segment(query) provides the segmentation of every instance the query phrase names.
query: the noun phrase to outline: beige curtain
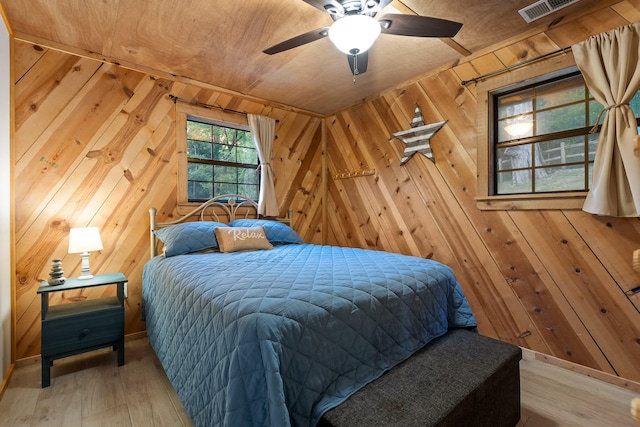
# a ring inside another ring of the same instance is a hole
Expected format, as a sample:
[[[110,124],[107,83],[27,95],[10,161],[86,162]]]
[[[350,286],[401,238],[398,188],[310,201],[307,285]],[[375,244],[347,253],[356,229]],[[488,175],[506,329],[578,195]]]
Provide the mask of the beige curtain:
[[[640,87],[640,22],[597,35],[572,46],[572,50],[577,64],[594,98],[606,107],[594,163],[592,184],[583,207],[584,211],[600,215],[627,217],[636,217],[640,215],[640,158],[634,155],[638,135],[634,113],[628,104]]]
[[[279,212],[275,192],[273,171],[271,165],[272,149],[275,136],[275,120],[267,117],[252,114],[248,114],[248,121],[251,133],[259,156],[260,164],[261,183],[258,204],[258,214],[266,216],[277,216]]]

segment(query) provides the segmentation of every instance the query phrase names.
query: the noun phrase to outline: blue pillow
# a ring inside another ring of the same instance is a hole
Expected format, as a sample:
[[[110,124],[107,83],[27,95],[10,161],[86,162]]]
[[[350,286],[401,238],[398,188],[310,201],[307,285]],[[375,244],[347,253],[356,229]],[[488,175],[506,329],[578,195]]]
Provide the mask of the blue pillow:
[[[266,232],[266,236],[270,243],[275,244],[304,243],[303,239],[299,237],[295,231],[289,226],[281,222],[263,219],[238,219],[227,224],[232,227],[246,227],[263,226]]]
[[[190,222],[182,223],[156,230],[154,230],[154,234],[162,241],[165,247],[165,256],[169,257],[211,248],[218,248],[218,243],[216,239],[214,229],[217,227],[227,227],[226,223],[212,222],[200,221],[202,222]]]

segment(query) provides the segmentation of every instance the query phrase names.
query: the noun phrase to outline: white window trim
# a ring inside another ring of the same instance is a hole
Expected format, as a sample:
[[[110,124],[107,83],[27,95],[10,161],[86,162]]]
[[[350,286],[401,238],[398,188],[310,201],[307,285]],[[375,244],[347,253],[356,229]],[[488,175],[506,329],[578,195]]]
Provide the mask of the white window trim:
[[[479,210],[520,210],[543,209],[582,209],[587,192],[547,193],[508,195],[489,195],[489,173],[493,173],[489,163],[493,148],[490,138],[490,126],[491,122],[489,101],[491,93],[525,81],[541,81],[551,77],[555,73],[576,66],[573,54],[568,52],[506,72],[479,82],[476,89],[478,110],[477,121],[478,139],[477,162],[478,174],[476,203]]]

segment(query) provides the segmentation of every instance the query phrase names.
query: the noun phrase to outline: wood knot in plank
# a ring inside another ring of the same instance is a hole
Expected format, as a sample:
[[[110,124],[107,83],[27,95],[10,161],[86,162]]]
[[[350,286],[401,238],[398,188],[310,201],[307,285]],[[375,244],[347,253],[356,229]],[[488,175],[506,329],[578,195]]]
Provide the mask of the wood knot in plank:
[[[70,228],[69,224],[63,219],[53,219],[49,224],[50,228],[51,228],[67,233],[69,232]]]

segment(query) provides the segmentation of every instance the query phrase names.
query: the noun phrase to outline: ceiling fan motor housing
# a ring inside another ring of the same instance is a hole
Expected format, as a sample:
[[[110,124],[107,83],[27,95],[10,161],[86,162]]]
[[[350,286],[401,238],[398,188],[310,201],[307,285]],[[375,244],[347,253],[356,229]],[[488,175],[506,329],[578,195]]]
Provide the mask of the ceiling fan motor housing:
[[[334,0],[324,6],[326,11],[331,15],[334,20],[336,20],[348,15],[365,15],[373,17],[381,9],[380,0]]]

